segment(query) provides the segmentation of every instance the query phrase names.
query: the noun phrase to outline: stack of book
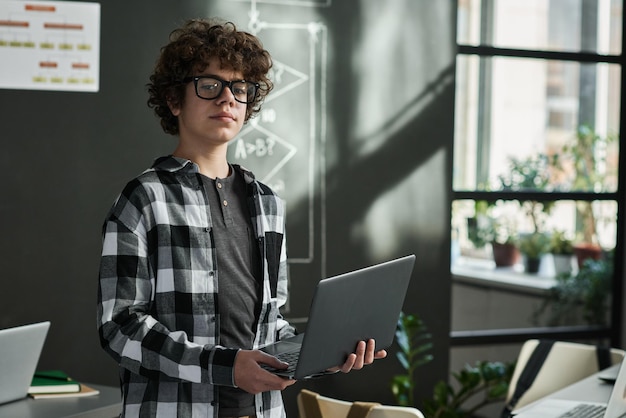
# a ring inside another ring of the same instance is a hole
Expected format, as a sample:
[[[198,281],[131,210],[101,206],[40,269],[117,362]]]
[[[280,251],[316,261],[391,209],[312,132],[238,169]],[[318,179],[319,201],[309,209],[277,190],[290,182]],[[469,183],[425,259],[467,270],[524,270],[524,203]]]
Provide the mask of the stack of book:
[[[48,371],[37,371],[34,376],[28,391],[29,396],[35,399],[74,397],[96,395],[99,391],[76,381],[71,378],[65,373],[59,370],[52,370]]]

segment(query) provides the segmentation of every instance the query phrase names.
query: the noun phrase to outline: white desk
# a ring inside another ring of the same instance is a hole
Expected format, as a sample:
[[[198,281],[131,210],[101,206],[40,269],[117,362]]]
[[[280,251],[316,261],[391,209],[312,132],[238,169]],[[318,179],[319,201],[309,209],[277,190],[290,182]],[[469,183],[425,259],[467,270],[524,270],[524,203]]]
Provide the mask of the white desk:
[[[121,398],[120,389],[116,387],[103,386],[87,383],[91,387],[97,389],[101,392],[95,396],[56,399],[36,399],[28,398],[0,405],[0,418],[66,418],[70,417],[75,418],[110,418],[119,417],[121,410]]]
[[[613,388],[613,384],[605,382],[597,377],[600,375],[609,373],[615,375],[619,369],[620,363],[605,370],[601,371],[573,384],[540,399],[536,402],[549,398],[553,399],[578,400],[588,402],[608,402]],[[532,403],[514,411],[514,415],[522,412],[534,404]]]

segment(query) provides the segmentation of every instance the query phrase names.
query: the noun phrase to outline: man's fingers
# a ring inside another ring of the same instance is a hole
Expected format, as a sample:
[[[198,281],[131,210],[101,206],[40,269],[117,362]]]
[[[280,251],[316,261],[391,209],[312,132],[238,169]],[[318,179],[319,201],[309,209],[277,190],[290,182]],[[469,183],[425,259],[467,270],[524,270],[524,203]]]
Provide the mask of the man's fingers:
[[[365,363],[368,346],[365,341],[360,341],[357,345],[355,352],[356,356],[356,358],[354,364],[352,368],[357,370],[362,369]]]
[[[372,364],[375,359],[385,358],[387,354],[386,350],[380,350],[376,351],[375,340],[371,339],[366,342],[361,340],[357,345],[354,353],[350,355],[344,364],[341,368],[342,372],[346,373],[353,369],[361,369],[366,365]]]
[[[269,354],[262,352],[258,352],[263,355],[257,359],[257,362],[260,363],[265,364],[271,367],[278,369],[284,369],[288,368],[288,363],[286,363]]]
[[[349,355],[344,363],[340,368],[341,372],[346,373],[350,372],[350,371],[353,367],[357,358],[356,354],[354,353],[353,353]]]
[[[260,364],[265,364],[271,367],[278,368],[284,368],[285,364],[269,354],[256,350],[240,350],[237,355],[235,362],[235,384],[243,390],[254,394],[270,390],[283,390],[287,387],[295,383],[295,380],[287,379],[278,376],[262,369]]]
[[[374,358],[375,352],[375,340],[371,339],[367,341],[367,343],[364,358],[364,364],[369,364],[373,363],[375,356]]]

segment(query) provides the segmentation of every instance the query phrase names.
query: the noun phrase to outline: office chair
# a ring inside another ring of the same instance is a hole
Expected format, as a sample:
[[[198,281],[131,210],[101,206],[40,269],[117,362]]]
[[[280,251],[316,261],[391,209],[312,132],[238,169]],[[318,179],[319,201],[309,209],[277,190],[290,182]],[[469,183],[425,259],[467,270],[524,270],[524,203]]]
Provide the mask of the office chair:
[[[305,389],[302,389],[297,396],[297,402],[299,414],[299,418],[403,418],[424,418],[423,414],[416,408],[408,407],[385,405],[369,402],[351,402],[330,398]]]
[[[538,367],[538,371],[532,383],[515,403],[514,409],[522,407],[597,372],[601,369],[621,362],[626,353],[623,349],[610,348],[604,352],[606,356],[604,367],[600,367],[601,356],[597,346],[593,345],[559,341],[553,341],[546,357]],[[506,405],[511,402],[521,375],[533,353],[538,346],[540,341],[536,339],[532,339],[525,342],[522,347],[510,382],[506,400]]]

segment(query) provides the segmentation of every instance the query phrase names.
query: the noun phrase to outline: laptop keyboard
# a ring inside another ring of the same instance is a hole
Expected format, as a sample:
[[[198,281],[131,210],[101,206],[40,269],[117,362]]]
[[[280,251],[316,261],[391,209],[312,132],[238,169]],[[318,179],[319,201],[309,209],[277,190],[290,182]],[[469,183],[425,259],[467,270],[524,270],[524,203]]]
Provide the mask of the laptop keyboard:
[[[288,369],[279,369],[284,372],[284,371],[291,372],[295,371],[296,367],[299,357],[300,351],[292,351],[290,352],[286,352],[275,355],[275,357],[281,361],[289,364]],[[262,368],[269,370],[278,370],[270,366],[262,364]]]
[[[567,412],[559,416],[558,418],[603,418],[606,407],[602,405],[586,404],[580,404],[575,407]]]

